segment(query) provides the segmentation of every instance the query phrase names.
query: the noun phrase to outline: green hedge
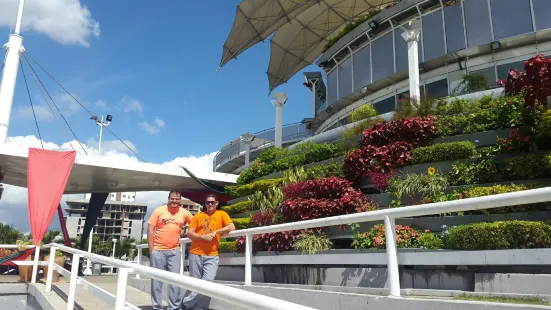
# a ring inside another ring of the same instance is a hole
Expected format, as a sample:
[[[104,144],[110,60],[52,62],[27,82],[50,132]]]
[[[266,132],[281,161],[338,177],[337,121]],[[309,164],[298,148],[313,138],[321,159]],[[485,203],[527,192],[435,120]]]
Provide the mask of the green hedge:
[[[416,148],[412,150],[413,159],[410,164],[418,164],[435,162],[461,159],[468,158],[474,155],[476,150],[476,144],[469,141],[461,141],[457,142],[441,143],[423,147]]]
[[[324,144],[318,144],[311,142],[306,142],[300,144],[286,155],[276,158],[270,162],[263,162],[257,159],[238,176],[237,183],[241,185],[246,184],[258,178],[295,167],[317,162],[338,156],[342,154],[340,147],[335,144],[328,143]]]
[[[230,215],[230,216],[250,211],[251,203],[248,199],[247,201],[243,201],[236,203],[232,205],[222,207],[221,209]]]
[[[222,240],[220,243],[219,250],[218,248],[219,253],[232,253],[236,252],[236,241],[226,241]]]
[[[481,223],[476,223],[468,225],[464,225],[451,228],[443,234],[443,244],[445,249],[464,250],[487,250],[516,249],[551,248],[551,226],[543,222],[513,221],[503,221],[505,222]]]
[[[258,191],[265,191],[274,186],[279,186],[283,183],[283,178],[279,178],[275,179],[269,179],[259,180],[248,184],[242,185],[234,185],[226,186],[225,190],[227,194],[234,198],[242,197],[253,194]]]
[[[237,230],[242,229],[252,228],[253,227],[253,223],[251,218],[236,218],[232,219]]]

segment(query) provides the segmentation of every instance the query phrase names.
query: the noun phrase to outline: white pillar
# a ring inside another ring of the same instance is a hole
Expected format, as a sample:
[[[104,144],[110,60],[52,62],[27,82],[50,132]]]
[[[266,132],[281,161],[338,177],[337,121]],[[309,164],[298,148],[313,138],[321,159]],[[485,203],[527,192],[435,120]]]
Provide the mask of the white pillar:
[[[142,248],[138,248],[138,255],[137,264],[140,265],[141,265],[142,261],[142,250],[143,252]],[[140,275],[141,274],[137,273],[136,272],[135,279],[140,279]]]
[[[246,133],[242,135],[242,136],[245,146],[245,167],[249,166],[250,162],[250,156],[251,144],[253,141],[255,137],[253,134],[249,133]]]
[[[50,256],[48,262],[48,272],[46,276],[46,286],[45,291],[47,292],[51,292],[51,288],[53,279],[54,265],[55,264],[56,248],[51,246],[50,251]]]
[[[103,126],[104,128],[103,122],[104,118],[102,114],[101,119],[101,123],[99,124],[100,130],[99,138],[98,151],[99,155],[101,155],[101,150],[102,136]]]
[[[406,30],[402,33],[402,37],[408,42],[408,59],[409,79],[410,99],[419,101],[420,99],[419,63],[418,52],[418,43],[420,36],[420,20],[414,20],[409,23],[410,30]]]
[[[387,263],[389,290],[390,296],[396,297],[400,297],[400,289],[399,272],[397,256],[396,236],[395,225],[395,219],[385,215],[384,221],[385,227],[386,243]]]
[[[5,62],[4,70],[1,83],[0,92],[0,146],[5,145],[7,138],[12,106],[19,66],[20,58],[20,53],[24,51],[23,44],[23,38],[19,35],[24,5],[24,0],[21,0],[20,2],[16,25],[14,34],[10,35],[9,42],[4,47],[8,50]]]
[[[283,93],[276,93],[273,100],[271,101],[276,109],[275,126],[275,139],[274,143],[275,147],[282,148],[282,125],[283,111],[283,107],[289,97]]]
[[[316,89],[316,85],[318,82],[317,78],[316,80],[310,80],[312,87],[311,85],[312,93],[312,100],[313,112],[312,116],[315,117],[316,115],[316,106],[317,96]]]
[[[245,243],[246,241],[245,248],[245,277],[244,284],[247,285],[251,285],[252,281],[252,249],[253,235],[251,234],[246,234],[245,239],[246,237]]]

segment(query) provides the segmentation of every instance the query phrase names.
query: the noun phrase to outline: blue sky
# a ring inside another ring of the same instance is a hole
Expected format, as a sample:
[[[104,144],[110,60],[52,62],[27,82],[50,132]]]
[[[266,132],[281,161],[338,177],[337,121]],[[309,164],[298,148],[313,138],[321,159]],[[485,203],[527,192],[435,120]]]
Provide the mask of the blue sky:
[[[221,146],[247,131],[253,132],[274,126],[274,109],[270,103],[266,73],[269,60],[269,40],[255,46],[217,72],[223,44],[232,26],[237,1],[204,0],[199,2],[173,1],[168,5],[159,5],[157,1],[141,1],[120,0],[116,1],[80,1],[90,12],[90,18],[99,23],[100,36],[88,36],[89,46],[61,43],[44,34],[27,30],[22,33],[26,50],[95,114],[107,113],[115,115],[111,128],[118,136],[133,143],[142,157],[147,161],[160,163],[184,156],[199,156],[219,150]],[[99,132],[85,111],[63,96],[63,90],[55,85],[44,73],[39,71],[39,75],[66,115],[68,121],[81,141],[98,140]],[[311,115],[311,95],[303,85],[303,75],[299,72],[292,80],[276,89],[290,95],[284,111],[284,123],[297,122]],[[33,119],[25,111],[29,104],[21,73],[18,79],[9,136],[37,135]],[[66,141],[54,119],[44,114],[39,121],[43,139],[61,145]],[[35,105],[44,105],[34,82],[29,81]],[[0,37],[8,39],[9,27],[2,27]],[[140,124],[144,122],[154,127],[148,127],[153,134],[147,133]],[[106,132],[104,139],[115,139]],[[27,69],[27,79],[32,80]],[[27,0],[27,8],[30,2],[39,0]],[[316,70],[312,65],[308,70]]]

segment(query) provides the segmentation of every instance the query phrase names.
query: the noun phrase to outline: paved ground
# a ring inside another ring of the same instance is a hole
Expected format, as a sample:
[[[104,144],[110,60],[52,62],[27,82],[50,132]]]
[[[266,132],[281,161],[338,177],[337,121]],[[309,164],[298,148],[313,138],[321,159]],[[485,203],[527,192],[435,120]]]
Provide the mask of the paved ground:
[[[77,286],[77,292],[75,298],[76,303],[75,308],[85,310],[108,309],[112,309],[114,305],[104,302],[86,290]],[[130,286],[127,286],[126,297],[127,302],[141,309],[151,309],[151,296]],[[117,275],[106,275],[104,276],[85,276],[83,279],[98,286],[104,290],[116,296],[116,289]],[[66,301],[69,290],[69,286],[68,279],[61,278],[61,281],[53,284],[53,289],[62,299]],[[14,283],[19,282],[19,276],[7,275],[0,275],[0,283]],[[134,275],[129,275],[129,277],[134,277]],[[41,287],[44,285],[38,285]]]

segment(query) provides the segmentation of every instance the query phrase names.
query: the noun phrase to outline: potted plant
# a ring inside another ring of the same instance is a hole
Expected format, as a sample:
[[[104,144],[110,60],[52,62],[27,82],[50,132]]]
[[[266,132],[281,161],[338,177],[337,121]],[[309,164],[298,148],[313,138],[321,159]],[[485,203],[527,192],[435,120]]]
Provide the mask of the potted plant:
[[[59,251],[56,251],[55,256],[54,263],[59,266],[63,267],[65,264],[66,257],[63,252]],[[59,273],[58,272],[54,270],[52,280],[54,282],[58,282],[60,277]],[[48,267],[47,265],[43,267],[44,273],[44,280],[48,279],[47,278],[48,271]],[[50,255],[49,254],[44,257],[44,261],[48,263],[50,259]]]
[[[30,282],[30,281],[32,277],[32,272],[33,266],[27,266],[19,265],[18,268],[20,278],[20,282]],[[18,250],[22,252],[26,250],[27,250],[27,246],[31,245],[30,241],[17,240],[16,245],[17,243],[18,249]],[[29,255],[24,261],[28,261],[32,260],[32,255]]]

